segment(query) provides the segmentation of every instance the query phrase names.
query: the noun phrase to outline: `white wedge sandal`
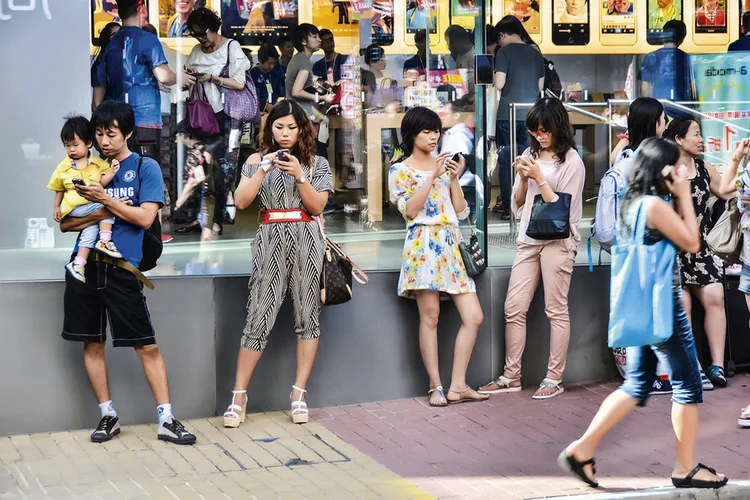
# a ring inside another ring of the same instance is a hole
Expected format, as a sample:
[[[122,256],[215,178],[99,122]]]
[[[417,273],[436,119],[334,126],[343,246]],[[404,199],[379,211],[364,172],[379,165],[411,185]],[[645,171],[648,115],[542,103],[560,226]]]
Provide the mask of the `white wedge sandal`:
[[[233,394],[232,401],[227,410],[223,415],[224,421],[224,427],[233,428],[237,428],[240,424],[245,422],[246,416],[247,397],[245,398],[245,402],[241,405],[235,404],[236,395],[241,394],[246,394],[246,390],[233,390],[232,393]]]
[[[293,400],[293,391],[290,394],[292,419],[293,423],[298,424],[308,423],[309,417],[308,405],[302,399],[304,395],[307,391],[294,385],[293,386],[293,390],[297,389],[300,393],[299,400]]]

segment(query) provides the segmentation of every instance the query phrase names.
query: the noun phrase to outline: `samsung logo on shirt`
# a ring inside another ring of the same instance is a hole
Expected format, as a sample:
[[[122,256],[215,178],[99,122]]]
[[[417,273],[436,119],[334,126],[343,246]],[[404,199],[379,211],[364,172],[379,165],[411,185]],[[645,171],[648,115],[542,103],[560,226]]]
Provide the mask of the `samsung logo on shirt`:
[[[110,197],[117,198],[122,198],[126,197],[133,198],[135,193],[134,187],[124,187],[120,188],[108,188],[105,190]]]

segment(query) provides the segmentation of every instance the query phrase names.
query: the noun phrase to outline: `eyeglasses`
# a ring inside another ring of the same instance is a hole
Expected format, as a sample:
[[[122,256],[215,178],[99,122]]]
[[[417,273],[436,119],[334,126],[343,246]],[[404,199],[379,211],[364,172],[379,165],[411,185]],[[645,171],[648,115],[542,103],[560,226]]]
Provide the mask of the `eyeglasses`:
[[[196,31],[190,30],[189,33],[190,36],[197,39],[198,38],[203,38],[207,36],[208,32],[209,31]]]
[[[536,138],[542,137],[545,138],[552,136],[552,133],[548,131],[541,132],[539,131],[533,131],[529,130],[529,133]]]

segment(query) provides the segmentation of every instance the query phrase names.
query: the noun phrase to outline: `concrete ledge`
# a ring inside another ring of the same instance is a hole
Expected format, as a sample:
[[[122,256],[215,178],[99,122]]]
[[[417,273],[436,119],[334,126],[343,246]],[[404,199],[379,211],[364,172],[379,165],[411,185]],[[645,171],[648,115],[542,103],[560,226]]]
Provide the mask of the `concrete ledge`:
[[[661,488],[614,493],[602,493],[583,495],[552,497],[552,500],[559,499],[581,498],[587,500],[656,500],[745,500],[750,498],[750,480],[730,481],[725,487],[718,489],[696,489]]]

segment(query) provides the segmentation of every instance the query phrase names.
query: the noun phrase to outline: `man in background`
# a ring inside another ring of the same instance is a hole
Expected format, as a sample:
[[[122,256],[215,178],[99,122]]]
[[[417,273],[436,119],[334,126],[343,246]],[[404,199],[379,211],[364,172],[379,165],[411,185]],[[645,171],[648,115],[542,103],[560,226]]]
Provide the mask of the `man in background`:
[[[320,37],[321,47],[324,53],[324,57],[322,58],[313,65],[313,74],[317,77],[331,84],[341,81],[342,67],[348,57],[336,52],[335,40],[332,31],[328,29],[324,29],[320,31]]]
[[[258,64],[250,70],[251,76],[256,87],[259,106],[262,112],[269,112],[272,107],[284,93],[284,81],[279,78],[279,74],[273,71],[275,66],[280,56],[272,44],[261,45],[258,51]]]
[[[750,34],[750,11],[742,13],[742,36],[737,40],[729,45],[728,52],[746,51],[750,51],[750,37],[747,35]]]
[[[679,48],[688,33],[684,22],[677,20],[672,20],[664,23],[663,32],[666,42],[663,47],[646,55],[638,73],[638,79],[640,83],[641,96],[676,101],[691,101],[694,94],[693,85],[689,55]],[[667,106],[666,113],[673,118],[682,114]]]
[[[277,45],[279,50],[280,56],[274,69],[276,71],[285,79],[288,65],[293,57],[295,49],[291,36],[287,35],[281,36]]]

